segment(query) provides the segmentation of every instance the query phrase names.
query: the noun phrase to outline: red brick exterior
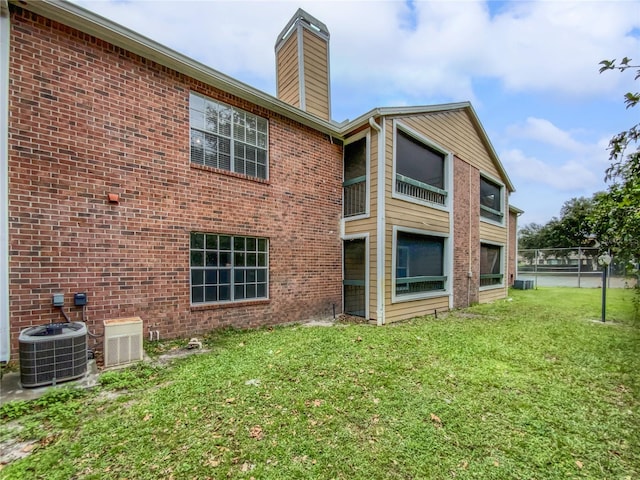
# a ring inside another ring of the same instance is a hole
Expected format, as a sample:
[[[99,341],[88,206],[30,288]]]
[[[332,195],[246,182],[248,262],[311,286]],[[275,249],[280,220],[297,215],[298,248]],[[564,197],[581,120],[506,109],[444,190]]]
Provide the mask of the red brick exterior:
[[[28,326],[62,320],[61,313],[52,306],[52,293],[65,293],[65,306],[72,320],[81,319],[81,309],[72,306],[74,292],[87,292],[87,323],[91,332],[101,333],[104,319],[137,315],[143,319],[145,329],[159,330],[161,337],[186,336],[224,326],[249,327],[330,316],[334,307],[341,312],[341,244],[340,239],[342,150],[325,135],[80,32],[11,6],[9,165],[10,229],[10,313],[12,352],[16,352],[19,331]],[[269,300],[222,306],[191,307],[189,288],[189,236],[191,231],[256,236],[269,238]],[[269,180],[261,181],[190,164],[189,155],[189,90],[193,90],[269,119]],[[119,204],[108,203],[107,193],[119,194]]]
[[[479,235],[480,209],[479,201],[480,195],[480,173],[478,169],[454,156],[454,227],[453,268],[454,272],[453,287],[454,309],[468,306],[479,301],[479,276],[480,240]],[[470,278],[467,272],[473,272]]]

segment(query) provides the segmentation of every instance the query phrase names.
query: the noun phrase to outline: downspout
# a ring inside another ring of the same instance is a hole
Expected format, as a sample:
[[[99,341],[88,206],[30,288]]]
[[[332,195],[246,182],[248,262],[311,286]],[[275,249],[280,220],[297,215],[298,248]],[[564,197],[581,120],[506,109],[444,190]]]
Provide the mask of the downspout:
[[[0,362],[8,362],[10,358],[9,296],[9,237],[8,232],[9,228],[8,183],[8,147],[9,71],[10,12],[7,0],[0,0],[0,253],[0,293]]]
[[[472,263],[473,263],[472,256],[472,228],[473,224],[472,220],[473,212],[469,211],[468,218],[469,216],[468,229],[468,269],[467,276],[468,282],[467,301],[466,305],[467,307],[471,306],[471,289],[473,276]],[[469,175],[468,188],[469,204],[472,205],[472,179],[473,167],[469,163]],[[456,207],[454,204],[454,208]]]
[[[384,144],[385,140],[384,117],[381,118],[382,127],[375,122],[374,117],[369,117],[369,125],[377,132],[378,146],[378,169],[377,192],[377,239],[376,268],[377,305],[376,312],[377,325],[382,326],[385,322],[385,237],[386,229],[385,202],[385,154]]]
[[[451,192],[449,197],[450,201],[449,214],[449,230],[450,234],[447,243],[447,253],[446,251],[447,259],[448,273],[452,280],[449,286],[448,303],[448,309],[453,311],[454,305],[454,290],[453,279],[455,270],[454,265],[454,252],[455,234],[454,211],[456,207],[455,202],[454,180],[453,180],[455,168],[455,155],[451,153],[451,159],[449,163],[447,188],[448,192]]]

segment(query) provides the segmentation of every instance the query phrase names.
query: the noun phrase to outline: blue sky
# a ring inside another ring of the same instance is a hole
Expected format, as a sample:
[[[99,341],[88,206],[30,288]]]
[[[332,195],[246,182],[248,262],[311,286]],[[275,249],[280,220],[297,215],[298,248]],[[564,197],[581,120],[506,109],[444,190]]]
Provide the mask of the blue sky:
[[[544,223],[558,215],[564,201],[605,189],[604,173],[608,163],[607,144],[612,135],[640,121],[638,109],[626,110],[623,103],[624,92],[640,89],[631,72],[598,74],[599,61],[627,56],[640,62],[640,1],[470,1],[367,1],[217,1],[74,0],[78,4],[269,94],[275,94],[274,44],[277,36],[299,6],[326,24],[330,32],[332,111],[334,121],[353,119],[375,107],[417,105],[471,101],[516,189],[510,203],[526,211],[519,224]]]

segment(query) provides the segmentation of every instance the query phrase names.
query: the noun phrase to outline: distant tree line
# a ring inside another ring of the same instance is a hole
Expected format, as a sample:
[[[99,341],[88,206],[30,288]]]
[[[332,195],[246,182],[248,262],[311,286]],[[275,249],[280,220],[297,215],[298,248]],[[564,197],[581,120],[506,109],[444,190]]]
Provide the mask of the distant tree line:
[[[595,211],[596,197],[601,193],[597,193],[591,198],[581,197],[572,199],[564,203],[560,211],[560,217],[554,217],[547,223],[543,225],[535,223],[525,225],[519,230],[518,247],[524,257],[531,261],[535,253],[522,250],[546,249],[546,255],[561,259],[569,256],[571,251],[561,249],[575,249],[579,247],[591,248],[584,253],[588,256],[597,256],[599,252],[599,242],[594,234],[593,216]]]

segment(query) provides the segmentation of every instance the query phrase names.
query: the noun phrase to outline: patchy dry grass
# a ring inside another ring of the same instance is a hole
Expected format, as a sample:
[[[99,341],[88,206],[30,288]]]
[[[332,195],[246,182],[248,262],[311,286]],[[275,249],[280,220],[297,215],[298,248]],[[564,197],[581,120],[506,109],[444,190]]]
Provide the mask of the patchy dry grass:
[[[513,291],[511,300],[473,307],[438,318],[426,317],[384,328],[354,324],[328,328],[285,327],[268,330],[215,333],[204,342],[212,352],[174,361],[169,367],[140,366],[103,376],[102,391],[26,409],[21,406],[3,407],[4,423],[21,423],[14,436],[39,440],[30,456],[3,467],[2,478],[90,479],[113,478],[145,479],[168,478],[350,479],[395,478],[640,478],[640,325],[634,317],[630,290],[609,290],[608,324],[596,322],[600,315],[599,290],[543,289],[535,291]],[[117,389],[120,395],[104,395]]]

